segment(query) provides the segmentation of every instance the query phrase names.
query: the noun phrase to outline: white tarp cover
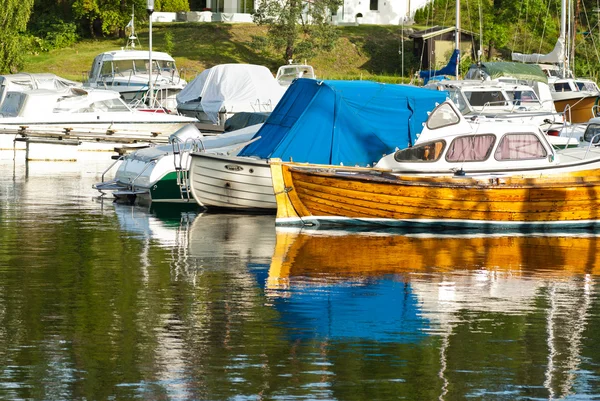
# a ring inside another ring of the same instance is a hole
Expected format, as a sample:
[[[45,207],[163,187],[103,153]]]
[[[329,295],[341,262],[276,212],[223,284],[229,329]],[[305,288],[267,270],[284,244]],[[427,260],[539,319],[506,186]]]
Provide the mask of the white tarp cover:
[[[559,38],[554,48],[550,53],[546,54],[536,54],[538,53],[530,54],[512,53],[512,60],[515,61],[527,63],[564,63],[565,51],[564,39]]]
[[[203,110],[214,123],[218,123],[218,115],[220,111],[228,113],[249,112],[269,112],[273,110],[287,88],[280,86],[269,69],[263,66],[248,64],[222,64],[203,71],[177,95],[177,103],[183,103],[197,101],[200,97],[200,103]]]

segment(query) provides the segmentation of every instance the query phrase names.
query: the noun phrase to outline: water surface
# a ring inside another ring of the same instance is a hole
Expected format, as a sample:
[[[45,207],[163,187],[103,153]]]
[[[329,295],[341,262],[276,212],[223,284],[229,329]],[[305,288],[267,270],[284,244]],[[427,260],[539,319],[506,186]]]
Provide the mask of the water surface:
[[[0,158],[0,399],[110,399],[257,400],[261,399],[378,400],[503,400],[600,399],[599,238],[589,234],[547,235],[443,235],[276,230],[273,216],[203,213],[197,208],[145,207],[115,204],[108,198],[100,201],[91,185],[99,179],[107,163],[28,163]]]

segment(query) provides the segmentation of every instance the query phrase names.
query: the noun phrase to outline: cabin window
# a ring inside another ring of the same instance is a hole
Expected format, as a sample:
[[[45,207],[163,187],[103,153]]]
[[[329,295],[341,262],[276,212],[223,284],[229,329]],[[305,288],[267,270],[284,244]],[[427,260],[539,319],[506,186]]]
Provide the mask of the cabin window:
[[[25,95],[20,92],[7,92],[6,96],[4,100],[0,109],[0,116],[5,117],[16,117],[18,116],[25,101]]]
[[[553,85],[555,93],[556,92],[567,92],[572,91],[572,90],[568,82],[561,82],[559,83],[554,83]]]
[[[547,156],[547,152],[540,140],[535,134],[529,133],[512,133],[510,134],[506,134],[501,140],[495,152],[495,157],[497,161],[527,160],[544,158]]]
[[[148,64],[149,60],[137,59],[139,60],[133,60],[135,72],[144,74],[148,72]]]
[[[446,160],[449,162],[468,162],[483,161],[488,159],[491,153],[495,140],[495,136],[490,134],[483,135],[474,135],[455,138],[451,143],[446,154]]]
[[[461,92],[456,90],[448,90],[449,95],[449,99],[453,101],[453,102],[457,107],[461,113],[463,113],[468,110],[468,106]],[[441,88],[437,90],[443,90],[445,89]]]
[[[101,72],[101,76],[112,76],[112,62],[108,61],[102,64]]]
[[[114,72],[115,76],[125,76],[131,74],[131,73],[133,69],[133,64],[132,60],[117,60],[113,62],[114,68]]]
[[[449,103],[443,103],[435,108],[430,115],[426,123],[427,127],[430,129],[437,129],[457,124],[460,122],[460,118],[457,114],[455,110],[451,107]]]
[[[597,143],[600,142],[600,124],[589,124],[585,131],[584,135],[583,136],[583,140],[586,142],[591,142],[593,139],[593,143]],[[598,135],[597,137],[595,136]]]
[[[512,90],[506,92],[509,98],[513,103],[516,106],[524,105],[534,103],[539,103],[538,98],[534,92],[529,90]]]
[[[379,10],[378,9],[378,0],[370,0],[370,10],[375,11]]]
[[[408,148],[396,151],[394,158],[397,162],[433,162],[439,160],[443,152],[446,143],[442,140],[421,144]]]
[[[507,106],[508,102],[507,100],[501,91],[472,91],[474,92],[465,91],[464,94],[468,101],[471,105],[476,107],[491,106]]]

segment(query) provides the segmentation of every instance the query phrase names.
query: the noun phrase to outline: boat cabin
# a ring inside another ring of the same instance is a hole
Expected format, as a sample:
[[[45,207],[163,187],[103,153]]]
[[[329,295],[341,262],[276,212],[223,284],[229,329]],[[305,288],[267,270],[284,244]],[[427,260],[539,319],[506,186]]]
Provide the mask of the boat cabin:
[[[536,124],[518,124],[486,118],[480,118],[468,120],[463,116],[455,105],[448,101],[437,107],[430,115],[415,145],[386,156],[379,161],[376,167],[396,171],[431,174],[436,173],[451,173],[463,171],[488,173],[492,172],[523,171],[544,168],[559,164],[557,154],[545,135]]]
[[[313,67],[311,65],[301,64],[290,64],[279,67],[276,75],[276,79],[280,85],[284,86],[288,86],[297,78],[303,78],[316,79]]]
[[[91,86],[102,84],[118,86],[147,86],[148,82],[149,64],[149,52],[137,50],[120,50],[118,51],[106,52],[96,56],[92,64],[92,68],[89,73],[87,84]],[[168,79],[179,79],[179,75],[174,59],[166,53],[158,52],[152,52],[152,62],[153,66],[152,73]],[[144,78],[141,80],[136,78]]]

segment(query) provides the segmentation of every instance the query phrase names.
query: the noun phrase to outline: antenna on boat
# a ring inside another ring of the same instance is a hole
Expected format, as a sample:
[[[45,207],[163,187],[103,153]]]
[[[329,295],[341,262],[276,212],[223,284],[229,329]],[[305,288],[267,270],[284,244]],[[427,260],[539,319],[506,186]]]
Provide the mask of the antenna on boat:
[[[131,30],[126,46],[127,49],[132,48],[130,49],[135,49],[136,45],[136,40],[137,40],[139,44],[139,40],[135,34],[134,19],[135,14],[134,13],[134,6],[132,6],[132,10],[131,19],[127,25],[126,28],[131,28]]]

